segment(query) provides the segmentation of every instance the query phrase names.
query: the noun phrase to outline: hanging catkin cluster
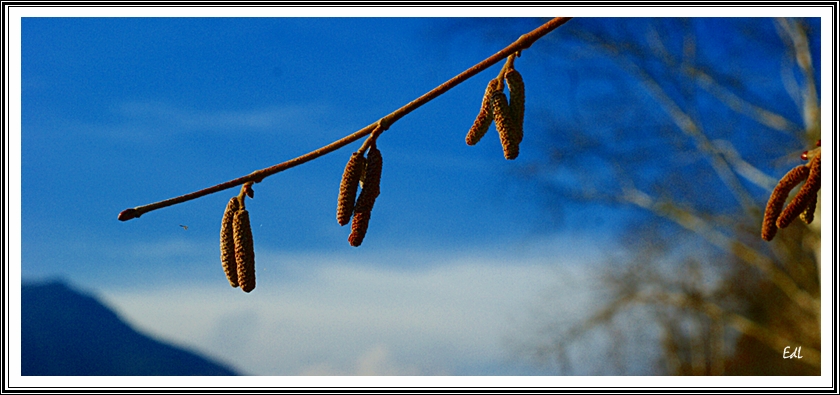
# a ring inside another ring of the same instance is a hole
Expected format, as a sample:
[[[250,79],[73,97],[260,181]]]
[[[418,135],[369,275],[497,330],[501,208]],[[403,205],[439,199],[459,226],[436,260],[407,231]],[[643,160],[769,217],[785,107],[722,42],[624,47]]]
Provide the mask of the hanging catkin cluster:
[[[525,104],[525,93],[524,82],[520,73],[513,68],[513,63],[509,62],[505,67],[503,76],[510,93],[510,103],[504,92],[504,86],[500,77],[489,82],[482,100],[481,108],[465,139],[468,145],[475,145],[487,132],[491,122],[495,122],[496,127],[506,160],[513,160],[519,156],[519,146],[523,138],[523,128]]]
[[[771,195],[766,207],[762,229],[762,238],[768,241],[772,240],[778,229],[788,227],[797,216],[804,222],[809,224],[813,221],[821,182],[820,170],[821,152],[818,141],[818,148],[802,154],[803,160],[809,160],[808,165],[800,165],[792,169],[781,179]],[[792,189],[804,181],[803,185],[794,197],[782,211],[785,202]]]
[[[255,274],[255,265],[253,239],[250,223],[249,213],[245,208],[244,201],[245,195],[253,197],[253,191],[249,184],[245,184],[239,196],[235,196],[230,199],[223,215],[220,236],[220,245],[222,266],[229,282],[232,287],[239,287],[246,292],[250,292],[256,287]]]
[[[352,216],[351,235],[347,238],[350,245],[356,247],[360,246],[366,234],[373,206],[380,192],[380,183],[382,167],[382,158],[381,153],[373,140],[369,148],[367,158],[363,157],[361,152],[354,152],[347,164],[341,181],[338,201],[337,216],[339,224],[343,226],[350,222]],[[361,192],[356,196],[357,186],[361,186]]]

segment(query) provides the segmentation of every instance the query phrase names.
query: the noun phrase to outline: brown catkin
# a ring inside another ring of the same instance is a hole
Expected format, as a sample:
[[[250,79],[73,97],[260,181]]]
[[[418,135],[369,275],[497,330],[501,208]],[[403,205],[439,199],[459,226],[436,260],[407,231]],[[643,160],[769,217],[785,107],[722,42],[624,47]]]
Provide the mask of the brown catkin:
[[[224,272],[232,287],[239,287],[238,283],[237,266],[235,254],[235,245],[233,233],[234,214],[239,210],[239,200],[235,195],[229,201],[224,212],[222,220],[220,236],[221,261]]]
[[[513,135],[510,112],[506,96],[502,90],[498,90],[493,93],[492,99],[494,119],[497,131],[498,131],[505,158],[509,160],[515,159],[518,155],[519,151]]]
[[[821,181],[820,168],[820,154],[818,153],[811,161],[808,166],[809,172],[804,184],[779,217],[776,224],[778,228],[784,228],[791,224],[794,219],[802,214],[810,203],[812,199],[816,199],[820,186]]]
[[[235,245],[235,253],[239,286],[246,292],[250,292],[256,287],[255,274],[255,265],[253,241],[248,211],[243,209],[236,212],[234,216],[234,225],[233,230]]]
[[[505,74],[505,79],[507,83],[510,95],[509,107],[511,119],[512,129],[511,134],[517,146],[523,140],[523,130],[525,106],[525,91],[524,82],[520,73],[516,70],[511,68]]]
[[[494,92],[500,89],[497,79],[494,79],[489,82],[482,100],[480,111],[468,133],[465,140],[468,145],[476,145],[489,129],[489,127],[493,120],[493,114],[492,97]]]
[[[356,199],[356,195],[359,182],[365,170],[365,159],[361,152],[354,152],[348,162],[345,168],[340,185],[340,189],[338,197],[337,213],[336,214],[338,223],[343,226],[350,222],[353,212]]]
[[[351,246],[357,247],[361,245],[367,231],[372,209],[376,199],[380,193],[380,185],[382,166],[382,158],[381,153],[374,143],[370,148],[367,159],[367,165],[364,177],[365,181],[356,203],[354,210],[352,229],[348,240]]]
[[[772,193],[766,207],[764,219],[762,227],[762,238],[768,241],[772,240],[778,230],[777,221],[786,200],[791,190],[809,175],[809,171],[808,167],[804,165],[800,165],[789,171],[779,182]]]

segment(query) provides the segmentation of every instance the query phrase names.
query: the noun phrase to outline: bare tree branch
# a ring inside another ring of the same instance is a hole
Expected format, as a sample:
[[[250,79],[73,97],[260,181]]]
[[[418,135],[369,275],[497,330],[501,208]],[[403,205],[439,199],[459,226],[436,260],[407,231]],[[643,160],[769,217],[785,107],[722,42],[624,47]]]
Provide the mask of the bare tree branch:
[[[818,316],[820,309],[820,302],[798,286],[796,282],[775,266],[771,260],[759,252],[740,241],[725,235],[706,221],[687,210],[670,203],[658,202],[649,195],[631,186],[625,186],[623,199],[627,202],[650,211],[672,221],[704,238],[712,244],[726,251],[730,251],[742,261],[758,269],[768,276],[769,280],[791,299],[795,303],[814,316]]]
[[[805,124],[806,130],[809,134],[809,138],[813,138],[813,134],[819,134],[820,116],[820,108],[817,95],[814,71],[808,40],[801,22],[784,18],[777,18],[777,26],[781,27],[779,34],[789,46],[794,54],[796,60],[804,79],[803,85],[800,90],[803,120]]]
[[[687,34],[684,40],[686,42],[684,51],[689,51],[683,57],[683,62],[679,63],[664,46],[661,38],[656,30],[651,29],[648,39],[654,54],[667,65],[678,69],[685,75],[730,108],[766,126],[785,133],[793,134],[801,130],[799,126],[785,117],[767,109],[752,103],[733,92],[706,71],[696,66],[692,60],[694,41],[693,36]]]
[[[613,58],[623,67],[637,77],[656,101],[682,132],[693,139],[698,150],[706,156],[715,171],[727,187],[738,200],[744,211],[748,212],[756,206],[753,200],[735,175],[733,171],[720,154],[716,152],[713,145],[695,120],[684,111],[680,107],[665,91],[657,81],[637,63],[627,56],[622,56],[618,48],[614,45],[590,34],[583,34],[587,39],[614,54]]]

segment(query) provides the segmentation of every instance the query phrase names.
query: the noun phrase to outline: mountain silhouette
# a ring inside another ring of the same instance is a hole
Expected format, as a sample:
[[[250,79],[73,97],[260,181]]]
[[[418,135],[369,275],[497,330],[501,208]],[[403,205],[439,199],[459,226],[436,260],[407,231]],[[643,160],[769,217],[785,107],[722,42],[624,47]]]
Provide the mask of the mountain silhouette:
[[[120,317],[93,297],[76,291],[61,280],[35,284],[22,284],[21,295],[21,375],[49,375],[62,376],[85,375],[115,376],[142,375],[175,376],[194,376],[237,375],[232,370],[197,354],[160,342],[138,332],[125,323]]]

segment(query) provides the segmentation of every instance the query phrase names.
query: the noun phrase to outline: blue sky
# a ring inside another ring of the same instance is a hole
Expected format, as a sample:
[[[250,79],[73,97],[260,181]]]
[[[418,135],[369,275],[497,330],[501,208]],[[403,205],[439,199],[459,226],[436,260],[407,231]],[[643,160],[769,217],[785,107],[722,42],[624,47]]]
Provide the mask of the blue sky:
[[[323,20],[317,19],[248,19],[26,20],[23,60],[26,107],[23,116],[24,127],[52,133],[26,133],[23,138],[23,173],[29,186],[22,194],[28,223],[23,236],[35,243],[69,238],[126,241],[189,239],[217,234],[219,209],[236,190],[159,211],[128,223],[113,222],[113,212],[195,190],[295,157],[366,125],[484,57],[491,47],[469,54],[423,42],[418,38],[434,33],[435,25],[451,25],[449,20],[349,19]],[[415,248],[468,244],[490,244],[510,230],[526,230],[537,214],[531,204],[507,204],[506,200],[527,201],[509,191],[504,174],[513,164],[498,160],[489,143],[473,149],[460,143],[477,105],[465,97],[482,94],[480,76],[397,123],[380,142],[386,165],[383,177],[384,196],[377,204],[376,220],[366,247],[377,243]],[[257,198],[250,206],[258,235],[269,235],[284,249],[315,251],[344,249],[345,229],[333,225],[332,207],[344,162],[353,148],[348,147],[330,156],[269,179],[255,187]],[[57,225],[53,213],[61,213],[68,225]],[[64,257],[55,257],[53,267],[65,266]],[[23,274],[42,274],[35,264]],[[48,256],[33,255],[33,261],[51,260]],[[419,40],[419,45],[404,45],[406,40]],[[178,224],[190,226],[187,233]]]
[[[361,142],[266,179],[255,187],[255,199],[248,201],[256,248],[257,288],[250,295],[228,286],[219,261],[218,237],[221,215],[234,189],[152,212],[125,223],[115,219],[121,210],[190,192],[296,157],[364,127],[490,55],[543,22],[538,19],[389,18],[24,18],[21,24],[21,277],[26,282],[58,277],[99,296],[139,329],[218,359],[249,375],[542,375],[551,371],[517,360],[517,352],[547,297],[581,297],[579,303],[561,303],[570,318],[584,314],[596,297],[595,272],[584,268],[600,259],[613,234],[610,222],[619,213],[596,208],[567,220],[596,217],[587,228],[557,227],[542,195],[516,176],[517,168],[544,153],[529,133],[538,123],[526,114],[526,134],[520,159],[507,162],[493,133],[472,148],[463,139],[477,112],[486,83],[498,73],[498,64],[395,123],[377,142],[384,159],[382,186],[366,239],[359,249],[347,245],[348,227],[338,227],[335,218],[336,195],[344,164]],[[547,70],[539,61],[552,53],[549,45],[537,41],[515,64],[526,80],[529,113],[565,110],[563,89],[542,80],[569,75],[565,68]],[[634,374],[644,374],[652,356],[640,352]],[[600,362],[589,360],[579,372],[592,372]]]
[[[347,305],[354,318],[324,323],[340,332],[356,327],[360,334],[341,344],[349,350],[317,351],[272,369],[265,360],[254,366],[210,352],[248,374],[360,373],[474,374],[535,374],[541,370],[506,361],[504,336],[513,336],[517,318],[504,316],[530,304],[533,292],[514,297],[547,275],[557,253],[583,261],[594,257],[584,241],[557,251],[554,234],[538,199],[513,174],[516,163],[504,160],[492,134],[474,148],[462,142],[480,103],[486,82],[499,72],[496,66],[395,123],[378,141],[384,158],[382,189],[364,245],[358,249],[347,245],[348,228],[335,224],[336,193],[345,162],[360,143],[267,179],[255,186],[256,199],[249,201],[258,265],[257,290],[247,295],[228,286],[219,264],[218,235],[222,210],[235,189],[150,213],[125,223],[115,220],[121,210],[199,189],[295,157],[363,127],[467,68],[541,23],[537,20],[493,21],[502,37],[490,36],[470,19],[244,19],[46,18],[23,20],[22,61],[22,177],[26,185],[22,190],[22,278],[32,280],[60,276],[83,288],[103,295],[114,307],[149,332],[196,347],[225,343],[210,335],[201,346],[176,318],[208,298],[223,297],[227,304],[251,306],[256,321],[286,302],[305,310],[320,306],[298,295],[324,295],[324,310],[342,309],[332,304],[358,299],[371,315]],[[427,364],[418,360],[406,338],[384,323],[384,343],[364,335],[364,322],[415,316],[432,308],[431,318],[406,325],[404,336],[439,324],[445,329],[416,346],[453,344],[456,348],[478,328],[495,328],[444,364],[430,348]],[[403,365],[385,361],[379,371],[358,367],[369,355],[402,359]],[[323,337],[309,336],[305,342],[326,344],[340,334],[326,330]],[[535,108],[548,93],[536,86],[528,91]],[[389,303],[398,315],[388,318],[375,306]],[[524,56],[516,65],[526,76],[532,66]],[[419,288],[411,293],[387,294],[411,284]],[[299,332],[312,333],[311,321],[302,321]],[[160,305],[178,306],[163,316]],[[463,291],[475,286],[482,299]],[[456,325],[444,317],[463,314]],[[168,303],[147,302],[162,295]],[[524,149],[520,162],[534,156]],[[288,336],[278,336],[276,341],[284,345]],[[359,283],[344,279],[354,273]]]

